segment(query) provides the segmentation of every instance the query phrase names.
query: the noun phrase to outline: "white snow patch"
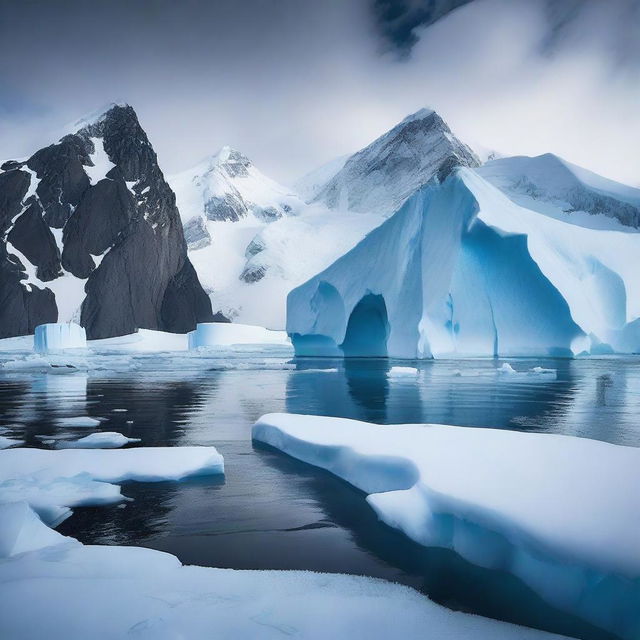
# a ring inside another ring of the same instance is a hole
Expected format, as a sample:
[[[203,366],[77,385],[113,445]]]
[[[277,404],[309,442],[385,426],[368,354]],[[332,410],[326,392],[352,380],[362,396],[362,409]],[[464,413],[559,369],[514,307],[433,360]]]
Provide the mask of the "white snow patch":
[[[366,499],[381,519],[422,545],[451,548],[471,562],[486,568],[511,572],[552,605],[630,640],[638,636],[640,621],[637,614],[640,599],[640,494],[630,488],[640,486],[640,450],[575,437],[439,425],[403,425],[381,426],[346,419],[280,414],[265,415],[253,426],[253,438],[309,463],[328,470],[370,495]]]
[[[24,444],[24,441],[17,439],[4,436],[0,435],[0,450],[21,445]]]
[[[108,155],[104,148],[104,139],[96,137],[91,137],[90,139],[94,146],[94,153],[90,154],[90,158],[93,166],[84,166],[85,172],[89,178],[92,185],[94,185],[101,180],[105,178],[107,173],[116,165],[110,160]]]

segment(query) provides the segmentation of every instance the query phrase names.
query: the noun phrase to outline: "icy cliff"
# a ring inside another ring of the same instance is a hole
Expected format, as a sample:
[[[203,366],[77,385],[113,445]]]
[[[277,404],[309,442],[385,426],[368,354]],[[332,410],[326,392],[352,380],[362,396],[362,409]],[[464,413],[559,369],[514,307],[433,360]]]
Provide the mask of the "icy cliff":
[[[421,358],[453,356],[573,355],[584,352],[640,352],[640,233],[620,231],[618,221],[610,221],[617,228],[595,229],[574,222],[572,218],[545,215],[515,203],[470,168],[460,168],[440,184],[436,179],[421,189],[392,217],[331,266],[295,290],[288,297],[287,328],[298,354]]]
[[[70,322],[68,323],[52,323],[40,325],[35,328],[34,341],[34,350],[39,353],[45,353],[49,351],[71,348],[82,348],[86,347],[86,336],[85,329],[74,323]]]

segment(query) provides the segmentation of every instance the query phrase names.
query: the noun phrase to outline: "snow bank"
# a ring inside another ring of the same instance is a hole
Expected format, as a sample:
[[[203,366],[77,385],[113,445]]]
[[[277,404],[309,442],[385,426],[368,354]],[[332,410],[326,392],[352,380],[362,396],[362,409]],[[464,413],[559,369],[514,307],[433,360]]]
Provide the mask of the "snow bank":
[[[285,345],[289,343],[286,333],[282,331],[271,331],[259,326],[246,325],[242,324],[212,322],[214,323],[199,323],[194,331],[189,333],[189,348],[228,346],[239,344],[272,344]]]
[[[56,449],[70,449],[74,448],[83,449],[111,449],[123,447],[127,444],[140,442],[140,438],[129,438],[118,432],[100,432],[86,436],[74,441],[69,441],[61,440],[56,442]]]
[[[86,348],[86,338],[85,329],[74,323],[70,322],[68,323],[50,323],[36,326],[34,337],[34,350],[39,353],[47,353],[48,351],[72,348]]]
[[[99,450],[75,449],[55,451],[30,448],[8,449],[0,452],[0,503],[26,500],[47,524],[59,523],[71,514],[70,507],[118,503],[125,499],[116,483],[130,481],[150,482],[161,481],[176,481],[187,477],[224,473],[223,457],[212,447],[186,447],[176,448],[162,447],[117,450]]]
[[[173,555],[140,547],[86,546],[38,527],[37,516],[20,505],[9,518],[0,510],[0,550],[8,549],[8,556],[0,565],[0,637],[33,640],[46,637],[52,640],[110,640],[130,637],[152,640],[218,638],[258,638],[266,640],[290,636],[307,640],[354,638],[398,638],[428,640],[456,639],[493,640],[526,640],[559,638],[541,632],[449,610],[434,603],[409,588],[370,578],[295,571],[240,571],[184,566]],[[54,546],[33,550],[48,543]]]
[[[381,519],[422,545],[451,548],[469,561],[486,568],[511,572],[552,605],[629,640],[637,639],[640,629],[640,494],[632,489],[640,485],[640,450],[584,439],[554,435],[438,425],[403,425],[381,426],[344,419],[280,414],[264,415],[253,427],[253,438],[309,463],[328,470],[369,494],[367,500]]]
[[[604,350],[629,353],[640,352],[640,271],[636,266],[640,248],[640,232],[589,228],[573,223],[566,216],[555,218],[516,204],[472,170],[462,168],[451,174],[442,184],[430,183],[414,194],[393,216],[332,265],[290,293],[287,302],[287,329],[298,355],[389,356],[403,358],[478,356],[568,356]]]

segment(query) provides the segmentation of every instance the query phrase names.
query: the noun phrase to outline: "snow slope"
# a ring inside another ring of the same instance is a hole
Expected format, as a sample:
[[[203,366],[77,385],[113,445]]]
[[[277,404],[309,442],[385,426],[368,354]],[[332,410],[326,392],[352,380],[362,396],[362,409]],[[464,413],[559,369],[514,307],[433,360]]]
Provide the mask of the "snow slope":
[[[345,218],[318,205],[309,206],[291,190],[266,177],[245,156],[225,146],[218,154],[189,170],[168,179],[176,195],[189,248],[189,255],[201,282],[211,297],[213,310],[230,320],[282,330],[285,324],[285,299],[290,290],[324,268],[355,245],[369,230],[382,222],[378,216],[365,216],[361,219]]]
[[[640,228],[640,190],[612,181],[562,159],[551,153],[535,157],[519,156],[499,159],[489,162],[477,169],[478,173],[492,184],[500,189],[516,203],[544,214],[590,228],[627,230]]]
[[[581,353],[640,352],[640,233],[589,228],[560,216],[548,216],[518,205],[473,170],[461,167],[440,184],[435,180],[420,190],[391,218],[339,260],[294,291],[288,297],[287,329],[299,354],[413,357],[551,355],[569,355]]]
[[[637,638],[640,631],[640,495],[631,489],[640,483],[640,450],[579,438],[546,434],[528,434],[504,430],[427,425],[377,425],[345,419],[272,413],[261,418],[253,427],[253,437],[301,460],[330,471],[368,494],[367,501],[383,521],[422,545],[451,548],[469,561],[483,567],[512,573],[552,605],[628,640]]]

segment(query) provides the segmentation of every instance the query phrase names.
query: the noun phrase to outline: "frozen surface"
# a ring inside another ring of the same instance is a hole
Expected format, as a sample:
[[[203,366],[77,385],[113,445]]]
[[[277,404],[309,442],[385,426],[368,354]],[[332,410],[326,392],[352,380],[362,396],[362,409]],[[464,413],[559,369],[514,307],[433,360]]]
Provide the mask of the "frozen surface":
[[[592,229],[517,205],[472,169],[461,168],[440,184],[432,182],[420,190],[392,217],[331,266],[290,293],[287,304],[287,328],[299,355],[389,356],[404,358],[557,355],[640,352],[640,234],[634,230],[620,231],[618,221],[609,220],[611,229]]]
[[[68,323],[53,323],[38,325],[35,330],[34,339],[34,350],[39,353],[45,353],[52,351],[73,348],[86,348],[86,334],[84,328],[72,322]]]
[[[0,435],[0,449],[5,449],[23,444],[23,441],[21,440]]]
[[[210,637],[214,629],[216,638],[278,638],[289,636],[312,639],[365,637],[370,638],[473,638],[477,640],[530,640],[557,636],[445,609],[406,587],[368,578],[305,572],[240,571],[184,566],[171,554],[137,547],[87,546],[49,530],[25,504],[0,506],[0,550],[6,558],[0,564],[0,636],[24,640],[44,638],[109,640],[128,637],[155,640],[179,638],[190,640]]]
[[[270,331],[262,327],[233,323],[219,323],[199,323],[194,331],[189,333],[189,348],[194,349],[200,347],[207,347],[228,346],[238,344],[289,344],[289,340],[285,331]]]
[[[119,448],[131,443],[141,442],[139,438],[129,438],[118,432],[99,432],[81,438],[77,440],[71,441],[61,440],[56,443],[56,448],[61,449],[70,449],[74,448],[81,449],[110,449]]]
[[[24,502],[0,503],[0,560],[23,553],[68,542],[71,540],[45,525],[34,511]]]
[[[630,489],[640,483],[640,450],[572,437],[436,425],[402,425],[382,426],[344,419],[271,413],[261,418],[253,427],[253,437],[301,460],[329,470],[368,494],[367,501],[382,520],[424,546],[449,547],[474,564],[514,574],[552,605],[630,640],[638,636],[640,625],[640,496]]]
[[[8,449],[0,452],[0,503],[26,500],[47,523],[54,525],[70,516],[70,507],[118,503],[125,499],[116,483],[130,481],[175,481],[192,476],[219,474],[224,472],[223,458],[214,447],[154,447],[119,450],[77,449],[55,451],[30,448]]]

